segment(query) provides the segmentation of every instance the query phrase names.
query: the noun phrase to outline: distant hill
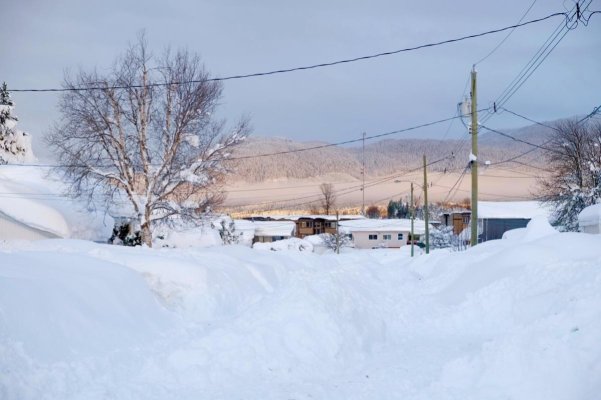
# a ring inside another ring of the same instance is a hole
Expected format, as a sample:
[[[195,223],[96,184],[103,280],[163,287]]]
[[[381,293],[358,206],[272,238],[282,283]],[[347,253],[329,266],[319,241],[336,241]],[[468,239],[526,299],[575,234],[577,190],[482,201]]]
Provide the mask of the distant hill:
[[[361,147],[346,147],[335,146],[318,149],[263,157],[236,160],[235,165],[236,173],[232,179],[253,182],[281,179],[306,179],[332,174],[345,174],[356,179],[361,177],[362,151]],[[376,177],[418,167],[422,164],[422,154],[426,154],[429,162],[454,154],[454,158],[431,166],[431,170],[436,171],[462,170],[468,162],[471,143],[470,137],[466,134],[463,140],[408,139],[404,138],[383,140],[375,142],[366,142],[365,151],[366,177]],[[495,162],[506,160],[531,150],[532,146],[482,129],[479,142],[479,160]],[[236,151],[236,157],[290,151],[327,144],[323,142],[299,142],[283,138],[263,137],[251,137]],[[541,144],[547,139],[551,129],[538,125],[530,125],[522,128],[502,131],[522,140],[536,144]],[[542,166],[543,162],[538,149],[518,158],[523,163],[536,166]],[[521,164],[506,164],[506,167],[518,170],[529,169]]]

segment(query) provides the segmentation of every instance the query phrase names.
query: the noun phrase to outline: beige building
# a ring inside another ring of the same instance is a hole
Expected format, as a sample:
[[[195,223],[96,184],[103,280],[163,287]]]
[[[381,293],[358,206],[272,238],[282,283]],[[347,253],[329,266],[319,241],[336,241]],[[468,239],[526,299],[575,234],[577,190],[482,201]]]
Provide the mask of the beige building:
[[[411,238],[411,220],[407,219],[366,219],[362,220],[348,221],[340,222],[340,230],[350,235],[354,244],[355,248],[362,249],[389,248],[399,248],[411,243],[412,239],[416,243],[420,240],[420,236],[425,233],[425,222],[422,220],[414,220],[414,237]]]

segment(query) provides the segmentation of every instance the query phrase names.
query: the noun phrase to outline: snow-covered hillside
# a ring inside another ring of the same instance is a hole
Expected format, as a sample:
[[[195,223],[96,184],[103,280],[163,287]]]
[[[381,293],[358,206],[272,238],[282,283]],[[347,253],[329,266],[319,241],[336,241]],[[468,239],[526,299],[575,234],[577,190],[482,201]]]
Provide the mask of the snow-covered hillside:
[[[595,400],[601,389],[601,235],[565,233],[542,236],[533,231],[519,239],[492,241],[462,253],[438,251],[412,259],[400,250],[347,251],[342,255],[262,251],[240,246],[216,247],[202,250],[126,248],[71,240],[7,243],[0,244],[0,399],[460,399]]]

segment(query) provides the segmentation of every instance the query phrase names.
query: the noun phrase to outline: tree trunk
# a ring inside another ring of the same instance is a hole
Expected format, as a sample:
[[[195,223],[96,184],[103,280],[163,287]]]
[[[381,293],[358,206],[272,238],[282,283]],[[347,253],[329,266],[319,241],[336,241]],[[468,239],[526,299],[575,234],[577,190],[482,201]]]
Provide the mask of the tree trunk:
[[[152,247],[152,235],[149,223],[148,222],[141,225],[141,237],[142,243],[147,245],[148,247]]]

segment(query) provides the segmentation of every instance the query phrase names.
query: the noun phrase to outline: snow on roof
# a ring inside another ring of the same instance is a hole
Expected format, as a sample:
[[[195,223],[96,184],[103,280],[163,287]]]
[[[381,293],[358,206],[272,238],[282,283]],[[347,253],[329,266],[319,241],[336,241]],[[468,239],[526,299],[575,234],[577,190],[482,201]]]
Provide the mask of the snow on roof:
[[[578,217],[579,225],[582,226],[601,225],[601,204],[597,204],[586,207],[580,213]]]
[[[292,236],[295,228],[295,223],[291,222],[283,221],[254,221],[253,224],[255,227],[255,236]]]
[[[543,207],[542,204],[536,201],[512,201],[502,202],[480,201],[478,203],[478,219],[500,219],[505,218],[528,219],[532,219],[533,217],[542,215],[548,217],[550,213],[550,211]]]
[[[411,219],[363,219],[365,220],[341,221],[340,224],[340,229],[346,232],[409,232],[411,229]],[[414,220],[414,234],[421,234],[425,233],[425,222],[422,220]]]
[[[0,212],[17,221],[33,228],[48,232],[63,238],[70,238],[90,240],[106,240],[110,237],[114,223],[112,218],[86,209],[82,203],[63,195],[64,185],[59,181],[49,175],[48,170],[40,167],[16,165],[1,165],[0,170]]]

